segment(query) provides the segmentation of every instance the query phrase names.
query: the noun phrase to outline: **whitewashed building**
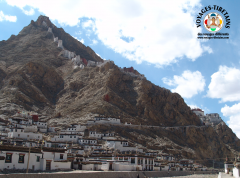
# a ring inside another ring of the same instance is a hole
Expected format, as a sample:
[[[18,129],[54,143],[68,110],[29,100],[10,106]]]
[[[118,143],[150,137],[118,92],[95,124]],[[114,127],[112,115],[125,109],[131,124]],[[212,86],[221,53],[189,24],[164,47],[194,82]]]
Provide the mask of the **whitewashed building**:
[[[72,125],[72,127],[69,127],[64,130],[61,130],[61,134],[79,134],[84,135],[84,130],[85,132],[86,126],[84,125]]]
[[[88,119],[87,124],[91,125],[92,124],[121,124],[120,119],[114,118],[94,118],[93,120],[89,120]]]
[[[43,170],[67,170],[71,169],[71,161],[70,163],[67,159],[67,151],[66,149],[62,149],[48,148],[44,147],[43,150],[43,164]]]
[[[0,168],[1,170],[6,169],[27,169],[28,158],[29,152],[29,148],[20,147],[4,146],[1,145],[0,147],[1,153],[0,151]],[[42,156],[42,153],[40,149],[36,149],[32,148],[30,151],[29,169],[36,170],[43,170],[42,168],[42,164],[41,160]],[[2,160],[1,158],[5,157]]]
[[[79,139],[79,144],[84,145],[88,145],[89,144],[93,145],[97,144],[97,142],[96,138],[83,138]]]
[[[70,142],[77,143],[80,138],[81,140],[82,136],[81,134],[61,134],[59,135],[55,135],[52,139],[51,137],[51,141],[55,141],[60,142],[58,141],[63,142]]]
[[[24,130],[24,132],[37,132],[38,130],[37,126],[35,125],[29,125],[17,124],[16,127],[19,128],[23,128]]]
[[[42,140],[42,134],[35,133],[31,132],[27,132],[25,133],[23,128],[12,128],[11,128],[9,133],[8,131],[8,137],[11,138],[19,138],[27,140],[31,139]]]
[[[58,37],[55,37],[54,40],[54,42],[58,42]]]
[[[79,66],[81,64],[82,60],[81,61],[80,55],[78,55],[74,58],[72,58],[72,62],[75,63],[73,64]]]
[[[49,33],[52,33],[52,28],[49,27],[48,30]]]
[[[88,62],[87,66],[89,67],[93,67],[97,66],[96,62],[94,61],[88,60]]]
[[[62,40],[58,40],[58,48],[62,48],[63,50],[63,45]]]

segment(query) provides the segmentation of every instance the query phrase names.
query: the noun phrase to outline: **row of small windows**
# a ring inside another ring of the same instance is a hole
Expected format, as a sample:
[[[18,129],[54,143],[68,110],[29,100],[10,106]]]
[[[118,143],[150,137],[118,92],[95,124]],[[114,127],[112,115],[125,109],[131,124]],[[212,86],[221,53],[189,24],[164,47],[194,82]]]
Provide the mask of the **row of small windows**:
[[[18,134],[18,137],[20,137],[20,134]],[[29,135],[26,136],[29,137]],[[40,136],[37,137],[40,138]]]
[[[70,127],[68,130],[71,130],[71,129]],[[75,130],[77,129],[73,129],[73,127],[72,130]]]
[[[5,163],[12,163],[12,153],[7,153],[6,156]],[[24,163],[25,154],[19,154],[18,164],[19,163]],[[36,162],[40,162],[40,156],[37,156],[36,158]],[[60,158],[61,160],[61,157]]]
[[[81,142],[88,143],[88,142],[92,143],[96,143],[96,141],[91,141],[85,140],[81,140]]]
[[[70,138],[76,138],[76,136],[70,136]],[[62,135],[60,135],[60,138],[64,138],[64,136]]]
[[[44,124],[42,123],[42,125],[47,125],[46,123]],[[41,123],[37,123],[40,125]]]

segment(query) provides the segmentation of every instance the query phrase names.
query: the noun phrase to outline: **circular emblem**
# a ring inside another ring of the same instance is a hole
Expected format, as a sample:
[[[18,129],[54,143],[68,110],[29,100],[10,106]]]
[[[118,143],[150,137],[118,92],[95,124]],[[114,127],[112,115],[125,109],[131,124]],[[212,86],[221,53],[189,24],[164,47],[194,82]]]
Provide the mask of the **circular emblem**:
[[[221,15],[217,13],[213,12],[215,13],[210,13],[205,16],[204,21],[204,26],[206,29],[207,30],[210,32],[216,32],[220,31],[223,26],[223,19]]]

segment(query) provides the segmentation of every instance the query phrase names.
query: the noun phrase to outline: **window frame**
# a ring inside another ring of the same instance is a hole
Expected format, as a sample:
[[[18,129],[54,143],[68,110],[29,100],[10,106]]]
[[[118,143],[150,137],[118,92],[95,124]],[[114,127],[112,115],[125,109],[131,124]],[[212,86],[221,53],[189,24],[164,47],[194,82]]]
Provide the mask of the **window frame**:
[[[36,162],[40,162],[40,156],[36,156]]]
[[[18,164],[19,163],[23,163],[24,165],[24,162],[25,154],[19,154]]]
[[[6,153],[5,163],[12,163],[12,154],[14,153]],[[10,158],[11,159],[6,159],[9,158]],[[9,156],[10,156],[11,157],[9,157]]]

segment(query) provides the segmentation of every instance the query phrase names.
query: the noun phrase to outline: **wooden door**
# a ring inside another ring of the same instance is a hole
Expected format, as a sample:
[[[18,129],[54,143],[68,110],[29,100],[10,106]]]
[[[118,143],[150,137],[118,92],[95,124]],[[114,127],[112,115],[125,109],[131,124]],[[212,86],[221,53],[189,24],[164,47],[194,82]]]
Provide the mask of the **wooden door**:
[[[79,170],[82,170],[82,164],[79,164],[78,167]]]
[[[51,170],[51,161],[46,161],[46,170]]]
[[[112,170],[112,163],[110,161],[109,170]]]

